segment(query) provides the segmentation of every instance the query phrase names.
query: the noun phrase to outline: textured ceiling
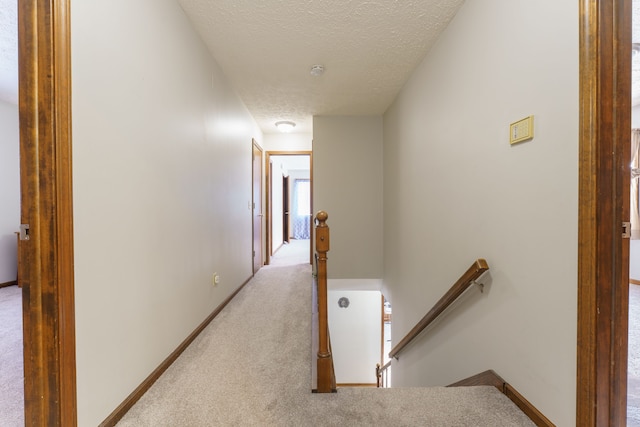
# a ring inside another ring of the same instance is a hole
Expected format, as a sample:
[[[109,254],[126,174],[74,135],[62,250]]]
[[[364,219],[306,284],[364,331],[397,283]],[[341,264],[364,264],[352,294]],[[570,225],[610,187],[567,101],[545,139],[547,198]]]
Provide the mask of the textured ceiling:
[[[388,106],[413,70],[455,13],[464,0],[262,0],[178,0],[265,133],[275,132],[274,122],[278,120],[293,120],[298,124],[296,132],[311,132],[311,116],[326,114],[381,114]],[[16,0],[0,0],[0,99],[12,103],[17,103],[18,83]],[[633,104],[640,104],[640,53],[633,56]],[[640,0],[633,0],[633,43],[640,43]],[[313,64],[323,64],[327,70],[322,77],[311,77],[309,70]]]
[[[393,100],[410,75],[456,12],[464,0],[262,0],[178,0],[219,64],[265,133],[277,132],[273,123],[279,120],[291,120],[297,123],[296,132],[311,132],[312,115],[359,115],[382,114]],[[314,78],[309,71],[314,64],[324,64],[325,74]]]
[[[17,105],[18,91],[18,68],[17,45],[17,0],[0,0],[0,100],[6,101]]]

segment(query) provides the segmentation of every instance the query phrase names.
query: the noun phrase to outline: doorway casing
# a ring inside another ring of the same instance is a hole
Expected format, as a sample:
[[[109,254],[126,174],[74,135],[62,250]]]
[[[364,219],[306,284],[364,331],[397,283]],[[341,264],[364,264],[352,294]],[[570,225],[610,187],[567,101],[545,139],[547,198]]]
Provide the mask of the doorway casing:
[[[271,187],[273,178],[271,175],[271,156],[284,156],[288,155],[295,156],[309,156],[310,182],[310,199],[311,201],[310,212],[314,213],[313,206],[313,158],[312,151],[266,151],[265,155],[266,193],[266,222],[267,226],[265,252],[265,264],[270,264],[271,252],[271,246],[273,241],[272,230],[273,219],[272,210],[272,189]],[[310,258],[309,263],[312,264],[313,254],[314,253],[312,245],[313,239],[310,237]]]
[[[629,240],[622,237],[622,223],[629,220],[630,149],[631,113],[631,0],[580,0],[580,109],[578,259],[577,385],[576,426],[624,426],[626,422],[626,407],[628,284]]]
[[[252,213],[252,269],[254,276],[263,264],[263,255],[262,232],[263,217],[262,202],[263,150],[254,139],[252,142],[252,203],[251,209]]]
[[[23,296],[25,424],[29,426],[75,426],[77,422],[74,296],[71,119],[70,0],[19,0],[18,5],[18,34],[21,222],[30,226],[29,240],[21,241],[19,250],[22,261],[19,273]]]

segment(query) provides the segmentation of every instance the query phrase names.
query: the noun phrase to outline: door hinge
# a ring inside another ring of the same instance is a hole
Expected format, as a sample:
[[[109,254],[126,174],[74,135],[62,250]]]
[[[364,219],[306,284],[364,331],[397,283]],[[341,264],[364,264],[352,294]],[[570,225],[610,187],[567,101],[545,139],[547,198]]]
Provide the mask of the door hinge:
[[[630,238],[631,236],[631,223],[629,222],[623,222],[622,225],[622,237],[625,238]]]
[[[28,224],[21,224],[20,227],[20,233],[19,237],[21,241],[25,241],[30,239],[30,225]]]

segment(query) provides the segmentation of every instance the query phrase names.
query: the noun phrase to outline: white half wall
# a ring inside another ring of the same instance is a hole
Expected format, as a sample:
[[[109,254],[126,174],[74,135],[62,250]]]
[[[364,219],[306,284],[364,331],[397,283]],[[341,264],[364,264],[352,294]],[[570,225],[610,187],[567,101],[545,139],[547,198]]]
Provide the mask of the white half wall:
[[[363,291],[329,290],[327,294],[329,327],[336,379],[339,384],[376,384],[375,368],[377,363],[381,363],[382,345],[382,310],[381,293],[377,291]],[[339,307],[339,301],[342,297],[348,299],[349,303],[348,307]]]
[[[71,5],[72,31],[75,276],[76,293],[78,426],[99,425],[191,332],[237,288],[252,275],[252,232],[251,191],[252,137],[260,142],[263,135],[192,27],[175,0],[104,0],[87,2],[77,1]],[[222,281],[213,288],[212,273],[218,272]]]
[[[0,100],[0,283],[16,281],[17,265],[17,246],[15,232],[19,230],[20,220],[20,177],[19,138],[19,125],[18,106]]]
[[[328,266],[328,277],[332,279],[365,279],[382,277],[383,216],[382,191],[383,176],[382,171],[382,116],[315,116],[313,122],[314,134],[313,177],[314,212],[325,210],[329,216],[327,223],[330,227],[331,239]]]
[[[491,269],[484,294],[474,291],[409,348],[393,366],[394,386],[444,385],[493,368],[557,425],[575,425],[576,391],[578,159],[579,10],[577,2],[506,0],[466,1],[384,116],[384,293],[393,306],[392,336],[396,345],[477,258],[486,258]],[[530,115],[535,115],[535,138],[531,141],[509,146],[509,124]]]

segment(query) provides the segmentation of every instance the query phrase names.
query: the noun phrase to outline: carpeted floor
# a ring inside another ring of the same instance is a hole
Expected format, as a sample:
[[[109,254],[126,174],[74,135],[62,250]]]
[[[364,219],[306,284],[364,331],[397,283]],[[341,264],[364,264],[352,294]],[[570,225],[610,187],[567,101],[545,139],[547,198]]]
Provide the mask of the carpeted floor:
[[[362,388],[342,388],[335,394],[314,394],[310,392],[311,267],[307,264],[290,266],[267,266],[261,270],[124,417],[117,426],[123,427],[166,426],[343,426],[395,425],[400,426],[533,426],[530,420],[507,398],[492,387],[378,389]]]
[[[630,284],[629,301],[629,340],[628,369],[627,418],[627,427],[640,427],[640,285]]]
[[[310,264],[310,240],[302,240],[290,239],[290,243],[284,243],[274,254],[271,258],[270,265],[275,266],[281,266],[303,264]]]
[[[21,289],[16,286],[0,288],[0,427],[19,427],[24,426],[24,407],[22,333],[22,318]]]

